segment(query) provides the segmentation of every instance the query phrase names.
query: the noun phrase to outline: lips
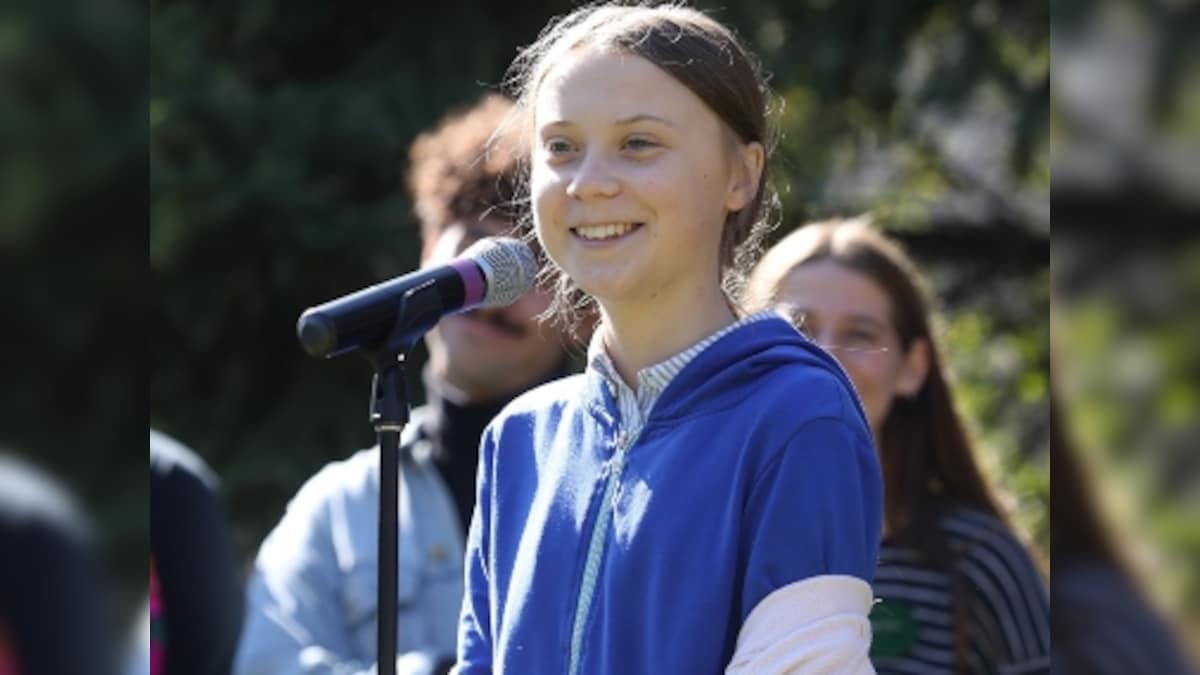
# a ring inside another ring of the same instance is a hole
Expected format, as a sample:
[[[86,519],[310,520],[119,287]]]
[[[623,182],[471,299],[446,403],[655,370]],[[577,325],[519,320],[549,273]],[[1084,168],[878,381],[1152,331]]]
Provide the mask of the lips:
[[[579,226],[571,228],[572,233],[582,239],[590,241],[603,241],[621,238],[641,227],[643,223],[631,222],[613,222],[609,223],[599,223]]]

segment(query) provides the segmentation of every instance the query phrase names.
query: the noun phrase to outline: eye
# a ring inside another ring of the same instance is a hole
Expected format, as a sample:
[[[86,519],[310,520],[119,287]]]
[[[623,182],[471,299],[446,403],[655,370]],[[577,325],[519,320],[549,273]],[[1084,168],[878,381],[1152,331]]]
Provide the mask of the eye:
[[[844,341],[849,345],[855,346],[872,347],[876,345],[878,341],[878,337],[874,332],[860,329],[855,329],[847,332],[843,337]]]
[[[624,148],[636,152],[648,150],[655,148],[660,147],[658,143],[651,139],[639,136],[636,136],[625,139],[623,146]]]
[[[562,137],[552,137],[543,142],[543,147],[546,152],[553,156],[562,156],[574,152],[575,148],[574,144]]]

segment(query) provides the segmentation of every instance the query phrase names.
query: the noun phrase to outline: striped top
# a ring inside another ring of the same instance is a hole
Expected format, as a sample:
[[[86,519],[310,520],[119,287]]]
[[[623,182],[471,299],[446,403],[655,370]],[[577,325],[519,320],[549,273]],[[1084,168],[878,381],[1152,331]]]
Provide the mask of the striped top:
[[[965,670],[956,670],[955,637],[955,599],[951,575],[925,562],[917,549],[884,540],[873,585],[877,603],[870,615],[874,634],[871,658],[879,674],[995,673],[1009,675],[1050,672],[1050,639],[1048,595],[1045,582],[1023,546],[998,519],[974,509],[958,508],[944,516],[939,526],[957,560],[953,569],[961,576],[960,591],[967,605]]]
[[[742,326],[762,320],[780,316],[776,311],[768,310],[741,319],[667,359],[637,371],[637,392],[633,391],[624,381],[610,357],[603,342],[602,330],[594,331],[588,350],[588,368],[597,371],[606,382],[610,393],[616,398],[620,415],[621,427],[631,433],[642,428],[654,403],[669,384],[685,366],[720,338]]]

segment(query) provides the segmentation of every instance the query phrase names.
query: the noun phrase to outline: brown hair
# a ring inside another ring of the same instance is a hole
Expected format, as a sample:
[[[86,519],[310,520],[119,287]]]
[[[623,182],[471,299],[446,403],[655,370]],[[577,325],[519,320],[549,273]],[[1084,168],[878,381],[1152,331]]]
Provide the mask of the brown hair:
[[[1078,562],[1101,563],[1124,575],[1132,582],[1133,578],[1130,567],[1114,542],[1094,495],[1088,469],[1071,436],[1056,380],[1052,372],[1050,390],[1050,471],[1054,481],[1050,499],[1051,521],[1051,557],[1059,564]]]
[[[511,66],[505,80],[517,99],[513,119],[527,140],[532,137],[533,107],[539,87],[551,67],[567,52],[581,47],[638,55],[657,66],[696,94],[717,116],[741,143],[761,142],[768,155],[773,146],[767,102],[771,97],[758,63],[731,30],[699,11],[679,4],[631,5],[605,3],[586,6],[551,21],[533,44],[523,49]],[[769,215],[777,208],[777,197],[769,186],[765,165],[754,197],[743,209],[727,214],[720,247],[721,284],[732,305],[739,303],[747,274],[761,253],[763,241],[771,226]],[[580,310],[594,308],[594,301],[575,286],[565,274],[545,258],[541,277],[554,291],[554,301],[546,315],[574,328]]]
[[[437,127],[418,136],[411,145],[407,186],[413,198],[413,209],[420,222],[422,239],[426,242],[434,241],[445,228],[456,222],[495,216],[503,220],[516,221],[516,213],[512,206],[517,193],[518,155],[516,146],[495,143],[494,133],[511,113],[513,105],[509,99],[496,94],[488,94],[470,108],[453,112],[442,118]]]

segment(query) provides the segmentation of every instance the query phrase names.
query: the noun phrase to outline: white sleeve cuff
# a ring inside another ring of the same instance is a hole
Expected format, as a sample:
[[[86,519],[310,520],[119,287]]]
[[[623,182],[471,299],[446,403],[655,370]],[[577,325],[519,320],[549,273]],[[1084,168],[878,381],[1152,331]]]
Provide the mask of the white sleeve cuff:
[[[765,597],[751,611],[739,632],[735,653],[726,670],[726,675],[825,674],[875,674],[868,655],[871,639],[871,630],[868,616],[872,603],[871,587],[860,578],[846,575],[822,575],[802,580],[777,589]]]

